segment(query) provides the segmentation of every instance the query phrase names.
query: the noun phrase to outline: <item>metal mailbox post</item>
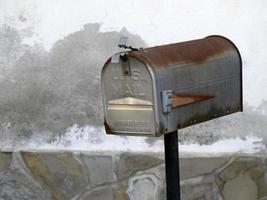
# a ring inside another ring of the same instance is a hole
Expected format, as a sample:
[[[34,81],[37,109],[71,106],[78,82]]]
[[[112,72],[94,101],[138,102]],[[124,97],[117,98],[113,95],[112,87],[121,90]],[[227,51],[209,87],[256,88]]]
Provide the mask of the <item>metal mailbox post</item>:
[[[175,200],[180,199],[179,170],[178,143],[177,130],[189,126],[237,112],[243,110],[242,91],[242,63],[240,54],[236,46],[227,38],[220,36],[210,36],[203,39],[154,47],[145,49],[136,49],[131,47],[127,47],[125,37],[120,42],[120,47],[125,47],[131,49],[113,55],[105,64],[102,70],[101,79],[103,98],[105,122],[104,123],[107,134],[150,136],[160,136],[164,134],[166,171],[167,195],[167,200]]]

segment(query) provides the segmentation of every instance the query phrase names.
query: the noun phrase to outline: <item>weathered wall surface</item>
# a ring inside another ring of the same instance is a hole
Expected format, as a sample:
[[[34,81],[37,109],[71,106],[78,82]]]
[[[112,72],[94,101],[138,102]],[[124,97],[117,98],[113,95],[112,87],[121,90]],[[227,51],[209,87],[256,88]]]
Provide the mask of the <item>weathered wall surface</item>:
[[[137,154],[123,153],[119,154],[105,153],[100,154],[89,152],[52,152],[26,152],[0,153],[0,200],[50,200],[117,200],[165,200],[165,174],[164,161],[161,155],[151,154]],[[182,158],[180,170],[181,174],[182,200],[263,200],[267,198],[267,189],[266,172],[267,166],[266,158],[254,157],[220,157]]]
[[[7,141],[15,148],[21,145],[20,141],[28,139],[34,134],[47,135],[46,141],[52,141],[55,136],[65,133],[66,129],[75,124],[79,126],[90,125],[101,125],[103,120],[102,111],[102,104],[100,86],[100,74],[102,65],[108,57],[119,50],[116,46],[116,42],[121,35],[128,35],[133,46],[147,46],[140,37],[129,33],[125,28],[119,32],[99,32],[100,24],[86,24],[83,29],[67,36],[63,39],[58,41],[49,52],[45,51],[42,47],[37,45],[33,47],[22,43],[24,35],[18,30],[6,25],[0,28],[0,68],[2,77],[0,79],[0,91],[2,95],[0,97],[0,129],[2,149]],[[247,105],[245,114],[238,113],[238,114],[183,130],[180,133],[180,141],[197,141],[203,144],[211,143],[223,137],[240,137],[244,138],[245,135],[252,134],[261,137],[266,141],[265,133],[267,121],[265,114],[267,107],[266,103],[262,103],[261,106],[255,109]],[[151,143],[156,140],[148,137],[147,141]]]
[[[263,51],[266,38],[261,36],[266,34],[266,25],[267,16],[264,9],[267,5],[265,1],[205,1],[201,3],[193,1],[162,1],[122,2],[118,0],[113,2],[105,1],[56,1],[46,1],[26,0],[22,2],[15,0],[6,1],[0,0],[0,133],[1,137],[0,142],[2,149],[7,142],[16,148],[23,140],[28,139],[34,134],[46,135],[45,141],[52,141],[56,135],[64,134],[68,128],[76,124],[80,126],[102,124],[103,119],[100,86],[100,73],[102,65],[109,56],[115,52],[119,51],[116,44],[121,34],[129,37],[131,46],[142,47],[203,37],[212,34],[222,34],[233,40],[239,48],[243,57],[244,69],[244,88],[245,114],[237,114],[231,117],[183,130],[180,134],[180,141],[197,141],[205,144],[214,142],[223,137],[243,137],[249,133],[265,139],[267,105],[266,102],[267,94],[263,89],[267,85],[265,69],[266,63],[265,55]],[[147,142],[155,142],[150,137]]]
[[[88,24],[80,31],[73,33],[61,40],[57,42],[51,50],[47,52],[40,46],[31,47],[27,45],[22,44],[23,36],[15,29],[8,26],[4,26],[0,28],[0,69],[1,73],[0,86],[1,97],[0,98],[0,119],[1,133],[8,141],[8,137],[21,138],[29,136],[34,132],[40,132],[49,135],[64,133],[66,129],[74,124],[82,125],[89,124],[102,124],[102,104],[100,86],[100,73],[103,64],[108,57],[119,50],[117,47],[116,42],[121,35],[129,35],[135,46],[144,46],[144,42],[137,36],[128,33],[125,29],[120,32],[115,32],[99,33],[100,24]]]

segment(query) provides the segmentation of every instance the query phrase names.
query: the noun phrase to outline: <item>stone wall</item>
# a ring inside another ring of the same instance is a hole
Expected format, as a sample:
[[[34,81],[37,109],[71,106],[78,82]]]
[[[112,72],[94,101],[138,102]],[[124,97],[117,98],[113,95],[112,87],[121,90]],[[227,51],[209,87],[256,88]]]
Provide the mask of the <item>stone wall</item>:
[[[47,200],[51,199],[56,200],[138,200],[165,200],[165,176],[164,159],[162,155],[150,154],[146,153],[142,154],[120,153],[68,152],[52,151],[54,152],[4,152],[0,153],[0,200]],[[267,199],[267,177],[266,179],[267,160],[263,158],[249,156],[243,157],[236,156],[232,157],[216,157],[188,158],[182,157],[180,163],[182,200],[262,200]]]

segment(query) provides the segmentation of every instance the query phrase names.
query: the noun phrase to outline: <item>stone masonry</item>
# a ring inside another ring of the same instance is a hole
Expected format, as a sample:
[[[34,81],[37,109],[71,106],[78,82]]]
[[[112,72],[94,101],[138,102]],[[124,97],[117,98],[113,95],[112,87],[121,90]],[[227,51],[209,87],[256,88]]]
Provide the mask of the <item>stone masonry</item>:
[[[114,153],[76,152],[35,152],[4,152],[0,153],[0,200],[101,200],[165,200],[165,176],[164,159],[163,155],[149,154]],[[180,163],[182,200],[263,200],[267,199],[267,159],[250,156],[229,156],[227,157],[214,157],[190,158],[182,157]]]

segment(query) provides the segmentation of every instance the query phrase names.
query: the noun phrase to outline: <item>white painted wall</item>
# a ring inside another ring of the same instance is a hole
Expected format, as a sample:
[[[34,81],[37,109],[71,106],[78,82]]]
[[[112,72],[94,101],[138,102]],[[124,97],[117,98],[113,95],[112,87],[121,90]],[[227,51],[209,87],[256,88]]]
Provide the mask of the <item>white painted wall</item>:
[[[73,32],[81,29],[84,24],[92,22],[97,22],[102,23],[101,31],[119,30],[125,26],[130,32],[140,35],[150,46],[199,38],[214,34],[219,34],[228,37],[237,44],[240,50],[243,58],[244,68],[244,99],[247,104],[255,106],[259,105],[263,100],[267,100],[267,1],[264,0],[179,0],[102,0],[0,0],[0,25],[6,24],[14,26],[18,28],[32,28],[34,35],[24,41],[29,44],[42,43],[47,50],[59,39]]]

